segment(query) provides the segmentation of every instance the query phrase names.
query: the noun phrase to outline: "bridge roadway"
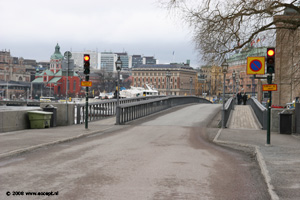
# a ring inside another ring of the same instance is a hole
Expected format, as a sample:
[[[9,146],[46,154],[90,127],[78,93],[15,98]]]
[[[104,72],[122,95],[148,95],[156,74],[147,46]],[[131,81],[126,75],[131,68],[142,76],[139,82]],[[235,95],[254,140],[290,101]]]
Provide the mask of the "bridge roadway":
[[[15,191],[32,192],[58,192],[58,196],[48,197],[53,199],[167,199],[270,199],[265,184],[255,160],[247,154],[217,145],[211,142],[218,132],[219,128],[206,128],[208,124],[214,123],[216,114],[220,111],[222,105],[210,104],[197,104],[195,105],[177,107],[130,123],[126,125],[114,125],[115,118],[112,118],[90,123],[89,130],[85,130],[83,125],[77,125],[36,130],[26,130],[0,134],[0,199],[5,199]],[[31,197],[23,199],[46,199],[47,196]],[[8,199],[15,199],[20,197],[12,196]]]

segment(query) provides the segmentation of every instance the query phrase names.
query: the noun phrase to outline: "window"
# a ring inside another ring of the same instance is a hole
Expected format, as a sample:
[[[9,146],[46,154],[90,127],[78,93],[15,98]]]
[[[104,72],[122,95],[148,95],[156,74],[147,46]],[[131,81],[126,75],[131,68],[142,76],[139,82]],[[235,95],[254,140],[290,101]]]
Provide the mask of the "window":
[[[76,91],[76,80],[74,80],[73,85],[73,91]]]

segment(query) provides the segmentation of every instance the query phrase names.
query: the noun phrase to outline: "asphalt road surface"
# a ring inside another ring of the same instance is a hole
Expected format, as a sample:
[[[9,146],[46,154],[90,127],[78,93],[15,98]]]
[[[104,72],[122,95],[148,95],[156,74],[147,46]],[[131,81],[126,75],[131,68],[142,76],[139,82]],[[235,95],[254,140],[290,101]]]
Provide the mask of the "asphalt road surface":
[[[175,109],[170,111],[123,126],[122,129],[104,134],[97,134],[70,142],[40,149],[32,152],[9,158],[0,161],[0,199],[122,199],[131,200],[154,199],[220,199],[224,200],[243,199],[269,199],[265,184],[255,161],[249,154],[240,151],[218,146],[209,141],[206,126],[220,108],[220,105],[199,104]],[[29,196],[27,192],[31,192],[38,194]]]

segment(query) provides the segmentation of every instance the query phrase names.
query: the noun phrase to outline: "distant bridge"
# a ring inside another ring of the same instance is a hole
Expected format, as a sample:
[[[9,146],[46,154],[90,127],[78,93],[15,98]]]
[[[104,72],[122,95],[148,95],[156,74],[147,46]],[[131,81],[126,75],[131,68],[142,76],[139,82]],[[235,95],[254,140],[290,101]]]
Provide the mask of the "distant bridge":
[[[0,105],[15,106],[38,106],[38,107],[40,106],[40,102],[38,101],[13,101],[9,100],[11,101],[0,101]]]

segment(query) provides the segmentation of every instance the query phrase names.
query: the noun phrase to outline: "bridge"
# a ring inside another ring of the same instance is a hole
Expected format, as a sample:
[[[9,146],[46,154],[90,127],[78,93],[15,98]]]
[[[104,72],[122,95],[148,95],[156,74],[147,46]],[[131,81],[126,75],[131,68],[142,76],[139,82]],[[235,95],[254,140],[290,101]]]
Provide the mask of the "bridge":
[[[230,99],[226,102],[225,111],[226,129],[219,129],[221,117],[220,112],[222,108],[221,104],[213,104],[200,98],[190,97],[171,98],[161,97],[155,99],[136,99],[126,103],[122,102],[120,106],[114,109],[114,100],[99,103],[95,102],[91,107],[89,115],[89,128],[85,129],[81,123],[44,129],[28,129],[0,134],[0,174],[4,181],[0,183],[0,195],[17,189],[27,192],[34,188],[38,191],[54,191],[59,193],[59,197],[65,199],[201,199],[276,199],[290,197],[300,197],[299,191],[297,187],[299,171],[296,160],[300,152],[298,146],[297,140],[292,140],[279,134],[273,136],[274,148],[265,147],[265,131],[254,111],[250,105],[255,99],[249,100],[249,105],[234,105],[234,99]],[[232,145],[237,151],[215,145],[212,141],[219,144]],[[117,117],[111,115],[120,108],[119,126]],[[75,108],[81,111],[81,104],[71,104]],[[253,158],[254,154],[259,162],[259,168]],[[254,152],[249,150],[255,148]],[[101,120],[96,118],[100,116]]]
[[[116,124],[125,124],[133,120],[150,115],[157,112],[181,105],[195,103],[211,103],[211,102],[203,98],[192,96],[154,96],[150,97],[143,97],[124,99],[120,99],[120,106],[117,106],[117,102],[116,99],[108,100],[102,100],[91,102],[89,102],[88,109],[88,121],[90,122],[99,120],[116,115]],[[30,128],[26,110],[30,109],[30,106],[34,106],[34,110],[39,109],[39,105],[43,109],[49,105],[50,105],[56,108],[52,120],[56,121],[56,126],[62,126],[76,124],[84,124],[86,119],[86,107],[85,103],[59,103],[49,102],[45,103],[20,101],[1,101],[2,104],[18,106],[29,105],[28,109],[20,109],[8,113],[5,111],[0,112],[3,122],[0,126],[0,132],[19,130]],[[257,118],[260,119],[260,123],[266,126],[266,109],[260,105],[255,99],[248,102],[251,104],[255,111]],[[224,118],[225,124],[227,123],[234,106],[234,101],[231,97],[226,103],[224,112],[225,114]],[[51,109],[47,109],[47,111],[51,111]],[[18,121],[18,123],[14,123],[14,121]]]
[[[17,101],[11,100],[1,100],[0,102],[0,106],[6,105],[9,106],[40,106],[40,102],[38,101],[27,101],[23,100],[25,101],[15,100]]]

